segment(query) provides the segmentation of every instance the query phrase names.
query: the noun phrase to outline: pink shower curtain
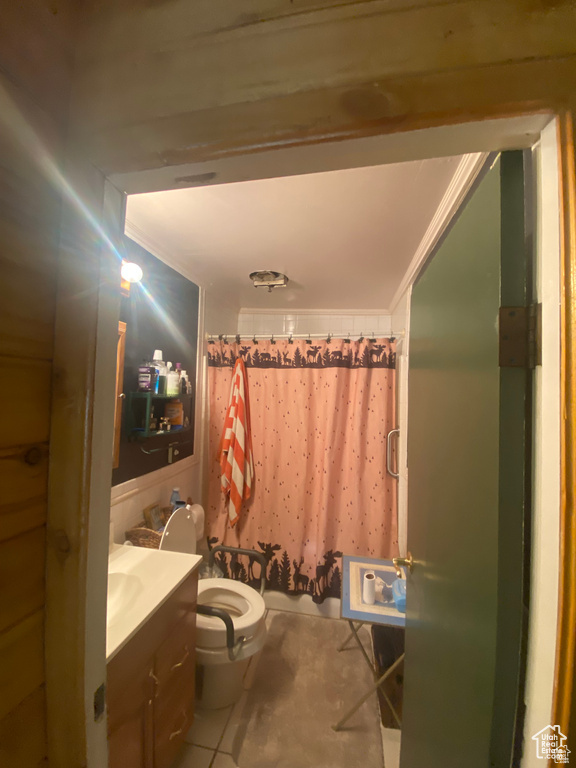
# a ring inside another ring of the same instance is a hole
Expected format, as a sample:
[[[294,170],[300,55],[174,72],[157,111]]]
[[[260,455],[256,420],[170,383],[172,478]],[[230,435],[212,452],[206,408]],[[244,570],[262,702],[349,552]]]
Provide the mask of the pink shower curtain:
[[[340,597],[342,554],[387,558],[397,555],[396,481],[386,473],[386,435],[395,425],[395,342],[387,338],[359,341],[327,340],[228,343],[208,342],[210,406],[210,465],[207,528],[210,545],[220,543],[263,551],[267,561],[267,587],[293,594],[309,593],[317,603],[329,596]],[[251,419],[255,474],[251,500],[243,504],[239,522],[231,529],[220,484],[220,471],[217,454],[230,392],[233,364],[240,354],[246,365]],[[216,558],[226,575],[258,586],[260,569],[235,557]]]

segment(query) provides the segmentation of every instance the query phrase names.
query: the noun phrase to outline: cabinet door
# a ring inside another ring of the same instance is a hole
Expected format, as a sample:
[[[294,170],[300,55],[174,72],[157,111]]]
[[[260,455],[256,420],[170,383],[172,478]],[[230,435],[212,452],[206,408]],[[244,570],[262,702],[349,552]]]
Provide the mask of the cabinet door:
[[[195,677],[195,625],[196,613],[191,611],[179,623],[171,635],[160,647],[155,656],[156,689],[154,703],[154,768],[169,768],[178,753],[187,732],[192,725],[194,709]]]
[[[154,693],[153,668],[151,663],[134,672],[130,671],[129,675],[116,676],[115,680],[109,676],[108,709],[108,724],[109,768],[152,768],[151,751],[153,697]]]

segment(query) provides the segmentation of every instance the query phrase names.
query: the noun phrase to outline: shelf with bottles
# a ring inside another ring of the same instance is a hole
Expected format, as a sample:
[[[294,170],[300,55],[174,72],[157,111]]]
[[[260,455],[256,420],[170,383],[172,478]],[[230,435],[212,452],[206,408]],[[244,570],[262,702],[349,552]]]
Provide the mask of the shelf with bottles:
[[[159,394],[148,391],[139,391],[127,393],[127,403],[128,433],[131,439],[146,438],[165,435],[173,436],[190,431],[193,426],[193,416],[194,398],[192,394]],[[181,406],[169,409],[170,405]]]

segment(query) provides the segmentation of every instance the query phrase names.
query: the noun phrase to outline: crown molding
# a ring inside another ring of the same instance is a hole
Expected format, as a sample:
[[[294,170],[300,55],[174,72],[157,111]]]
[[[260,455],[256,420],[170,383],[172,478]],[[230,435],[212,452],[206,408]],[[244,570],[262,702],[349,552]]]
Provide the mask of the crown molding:
[[[430,254],[454,216],[458,211],[471,187],[487,159],[489,153],[474,153],[463,156],[445,193],[429,225],[391,302],[391,312],[393,313],[402,296],[414,282],[419,273],[422,266]]]
[[[192,282],[201,288],[205,288],[204,284],[198,278],[187,266],[187,265],[176,260],[173,253],[168,251],[147,233],[128,219],[126,217],[125,224],[124,234],[168,266],[175,270]]]

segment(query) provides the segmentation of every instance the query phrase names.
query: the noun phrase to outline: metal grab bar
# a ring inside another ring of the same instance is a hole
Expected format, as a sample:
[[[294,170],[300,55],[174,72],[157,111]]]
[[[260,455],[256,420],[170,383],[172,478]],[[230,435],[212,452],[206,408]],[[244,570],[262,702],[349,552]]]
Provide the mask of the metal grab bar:
[[[263,553],[261,553],[255,550],[232,547],[224,545],[219,545],[212,548],[209,553],[208,564],[211,569],[214,565],[216,552],[224,552],[232,554],[238,554],[247,556],[253,560],[257,561],[261,567],[261,577],[260,594],[263,595],[266,587],[266,559]]]
[[[206,605],[197,604],[197,613],[221,619],[224,623],[226,628],[226,643],[228,652],[228,656],[231,661],[234,661],[246,640],[245,636],[240,636],[235,645],[234,640],[234,627],[232,619],[228,613],[222,609]]]
[[[399,478],[399,472],[395,472],[392,467],[392,438],[394,434],[399,435],[401,429],[397,428],[390,431],[387,436],[386,441],[386,469],[389,475],[397,479]]]

